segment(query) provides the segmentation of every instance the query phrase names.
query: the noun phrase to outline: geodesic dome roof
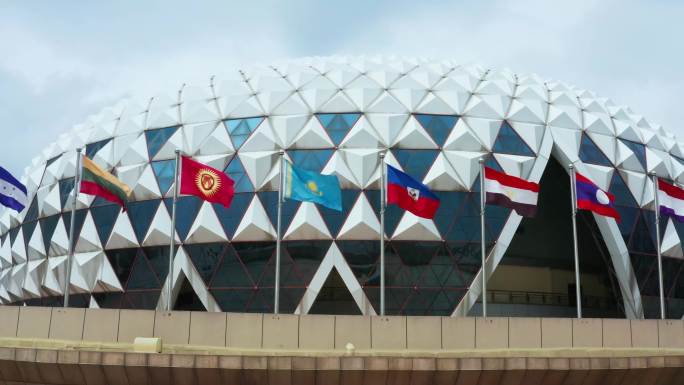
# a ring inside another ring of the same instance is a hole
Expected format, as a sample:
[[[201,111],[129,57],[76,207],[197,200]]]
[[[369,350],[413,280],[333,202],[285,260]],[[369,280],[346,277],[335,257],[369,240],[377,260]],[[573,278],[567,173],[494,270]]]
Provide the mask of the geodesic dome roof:
[[[220,77],[211,77],[204,85],[183,85],[175,92],[146,99],[122,101],[68,130],[31,162],[22,180],[27,184],[33,205],[20,214],[5,210],[0,217],[0,232],[3,236],[0,251],[0,299],[8,303],[11,299],[60,293],[68,240],[64,226],[35,225],[46,217],[64,225],[63,212],[68,211],[75,166],[75,148],[82,147],[95,162],[114,173],[132,188],[135,202],[170,196],[173,151],[179,149],[200,161],[225,170],[244,191],[275,191],[278,182],[277,151],[285,149],[290,160],[321,172],[336,174],[344,189],[377,190],[380,174],[378,154],[389,148],[387,162],[410,173],[437,191],[471,191],[478,174],[478,159],[483,156],[506,173],[538,181],[549,158],[554,157],[564,164],[574,163],[603,189],[609,190],[618,174],[639,208],[652,208],[653,188],[647,181],[648,173],[684,183],[684,149],[672,133],[632,111],[590,91],[535,75],[442,61],[381,57],[315,57],[254,66]],[[102,250],[167,244],[170,218],[162,203],[143,219],[120,213],[103,232],[95,212],[83,212],[73,285],[81,291],[124,290]],[[197,208],[187,226],[176,236],[181,243],[265,241],[275,239],[274,224],[262,201],[252,197],[244,203],[244,214],[228,227],[207,203]],[[378,239],[380,230],[371,200],[363,196],[353,201],[334,227],[311,203],[298,206],[283,229],[284,239]],[[387,238],[399,240],[444,240],[443,225],[407,214],[397,219]],[[670,256],[681,256],[681,243],[672,223],[667,224],[662,249]],[[80,195],[78,210],[98,206],[92,197]],[[625,242],[613,227],[614,238],[626,249]],[[145,228],[137,227],[136,221],[147,221]]]

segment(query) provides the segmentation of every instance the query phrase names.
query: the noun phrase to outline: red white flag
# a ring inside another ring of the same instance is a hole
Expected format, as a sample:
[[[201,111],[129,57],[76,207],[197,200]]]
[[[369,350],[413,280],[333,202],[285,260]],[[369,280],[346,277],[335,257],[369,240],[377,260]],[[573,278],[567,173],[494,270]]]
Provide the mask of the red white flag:
[[[197,162],[186,156],[181,156],[181,162],[180,193],[183,194],[193,195],[213,203],[220,203],[225,207],[229,207],[234,195],[234,181],[221,171],[201,163]]]
[[[539,189],[539,185],[535,183],[497,171],[485,166],[485,179],[486,203],[507,207],[516,211],[519,215],[527,217],[532,217],[536,215]]]

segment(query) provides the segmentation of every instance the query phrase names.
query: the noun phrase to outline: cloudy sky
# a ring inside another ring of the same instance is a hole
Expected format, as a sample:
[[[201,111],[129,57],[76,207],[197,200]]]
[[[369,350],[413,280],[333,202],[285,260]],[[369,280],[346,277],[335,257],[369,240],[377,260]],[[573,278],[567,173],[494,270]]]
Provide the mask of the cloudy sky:
[[[148,97],[185,82],[206,84],[210,74],[220,74],[243,64],[314,55],[350,54],[389,54],[453,59],[522,72],[532,72],[596,91],[667,127],[684,139],[684,127],[677,118],[681,107],[677,95],[684,95],[684,55],[680,40],[684,33],[684,1],[577,0],[564,2],[543,0],[491,1],[336,1],[244,1],[110,1],[6,1],[0,2],[0,164],[20,176],[32,157],[64,131],[92,114],[126,96]]]

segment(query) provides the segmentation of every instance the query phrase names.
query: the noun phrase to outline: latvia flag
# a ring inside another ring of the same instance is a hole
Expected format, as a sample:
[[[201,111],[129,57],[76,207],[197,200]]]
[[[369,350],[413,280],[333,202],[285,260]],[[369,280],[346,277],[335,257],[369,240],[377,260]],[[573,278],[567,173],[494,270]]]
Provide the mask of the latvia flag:
[[[539,189],[539,184],[502,173],[485,166],[485,181],[486,203],[507,207],[516,211],[517,214],[527,217],[532,217],[536,215]]]

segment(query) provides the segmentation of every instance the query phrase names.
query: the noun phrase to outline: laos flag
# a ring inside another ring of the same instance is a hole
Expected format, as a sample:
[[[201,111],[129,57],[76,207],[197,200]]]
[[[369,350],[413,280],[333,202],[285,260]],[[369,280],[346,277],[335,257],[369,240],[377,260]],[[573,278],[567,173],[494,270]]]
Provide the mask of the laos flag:
[[[395,204],[417,216],[429,219],[434,218],[440,202],[438,197],[423,184],[417,181],[408,175],[387,164],[387,204]]]
[[[614,218],[619,222],[620,220],[620,216],[614,206],[614,195],[604,191],[597,186],[589,179],[578,173],[575,174],[576,186],[576,190],[577,208],[591,211],[597,214]]]

